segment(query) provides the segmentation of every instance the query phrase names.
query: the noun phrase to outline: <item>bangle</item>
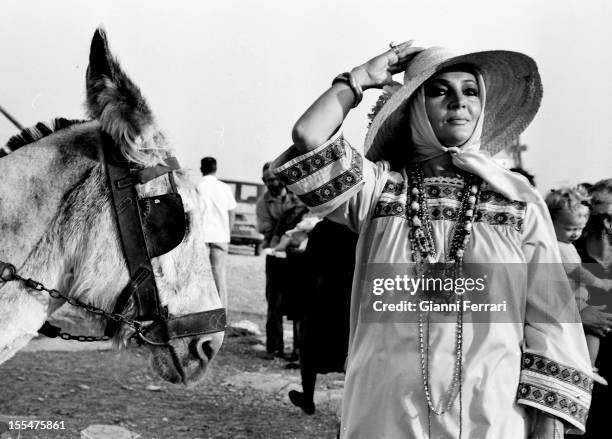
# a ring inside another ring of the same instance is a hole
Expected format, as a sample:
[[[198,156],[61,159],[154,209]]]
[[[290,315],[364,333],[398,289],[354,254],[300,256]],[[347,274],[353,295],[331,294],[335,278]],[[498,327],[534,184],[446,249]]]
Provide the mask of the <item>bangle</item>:
[[[354,102],[352,108],[355,108],[361,101],[363,97],[363,91],[360,85],[356,81],[353,75],[349,72],[345,72],[333,78],[332,85],[333,85],[337,82],[343,82],[347,84],[351,89],[354,95]]]

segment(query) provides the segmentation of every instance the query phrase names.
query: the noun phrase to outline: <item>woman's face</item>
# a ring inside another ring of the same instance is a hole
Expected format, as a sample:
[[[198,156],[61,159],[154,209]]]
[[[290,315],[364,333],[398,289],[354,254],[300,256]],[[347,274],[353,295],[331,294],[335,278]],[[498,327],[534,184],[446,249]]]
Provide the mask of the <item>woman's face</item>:
[[[474,74],[462,71],[448,71],[436,75],[425,84],[425,105],[428,118],[434,132],[441,144],[447,147],[454,147],[463,145],[471,136],[477,124],[482,108],[478,83]]]

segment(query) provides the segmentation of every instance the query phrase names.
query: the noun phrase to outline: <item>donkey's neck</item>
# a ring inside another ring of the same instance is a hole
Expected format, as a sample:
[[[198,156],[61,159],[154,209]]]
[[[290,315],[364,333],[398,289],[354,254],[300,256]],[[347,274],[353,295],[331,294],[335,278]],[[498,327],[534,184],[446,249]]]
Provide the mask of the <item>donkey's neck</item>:
[[[82,182],[98,160],[99,131],[97,122],[90,122],[60,131],[22,148],[8,155],[0,160],[0,246],[0,260],[9,261],[19,269],[30,254],[37,246],[56,216],[67,193]]]
[[[65,129],[17,150],[0,160],[0,260],[13,264],[21,276],[42,282],[49,288],[56,288],[66,281],[65,263],[60,251],[45,256],[44,252],[54,248],[50,230],[68,194],[85,180],[98,161],[99,127],[98,122],[91,122]],[[19,282],[9,282],[0,287],[0,363],[9,358],[34,336],[50,312],[58,304],[52,302],[47,294],[29,292]]]

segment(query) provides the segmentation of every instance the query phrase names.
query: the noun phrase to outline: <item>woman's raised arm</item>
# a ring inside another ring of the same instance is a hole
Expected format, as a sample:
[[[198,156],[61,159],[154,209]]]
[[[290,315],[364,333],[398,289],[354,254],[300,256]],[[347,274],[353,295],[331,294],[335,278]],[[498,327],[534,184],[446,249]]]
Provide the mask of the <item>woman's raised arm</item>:
[[[358,92],[354,92],[348,81],[337,81],[313,103],[299,119],[294,126],[292,136],[294,144],[300,153],[304,153],[314,149],[327,141],[343,122],[346,116],[356,101]],[[403,71],[415,55],[423,49],[419,47],[412,47],[412,41],[408,41],[394,47],[351,70],[353,84],[362,90],[373,88],[380,88],[393,82],[391,75]]]

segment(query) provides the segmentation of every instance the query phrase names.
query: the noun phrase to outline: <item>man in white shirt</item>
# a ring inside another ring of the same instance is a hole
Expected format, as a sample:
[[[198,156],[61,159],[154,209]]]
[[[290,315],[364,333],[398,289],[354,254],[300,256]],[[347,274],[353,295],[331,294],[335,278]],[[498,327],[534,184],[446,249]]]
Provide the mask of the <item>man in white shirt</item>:
[[[206,157],[201,160],[201,171],[203,176],[199,182],[197,188],[200,197],[205,207],[202,219],[204,239],[208,248],[210,261],[213,275],[223,306],[227,308],[227,298],[225,268],[225,261],[230,239],[230,231],[233,220],[233,211],[237,205],[231,189],[227,184],[218,180],[215,175],[217,170],[217,161],[212,157]]]

